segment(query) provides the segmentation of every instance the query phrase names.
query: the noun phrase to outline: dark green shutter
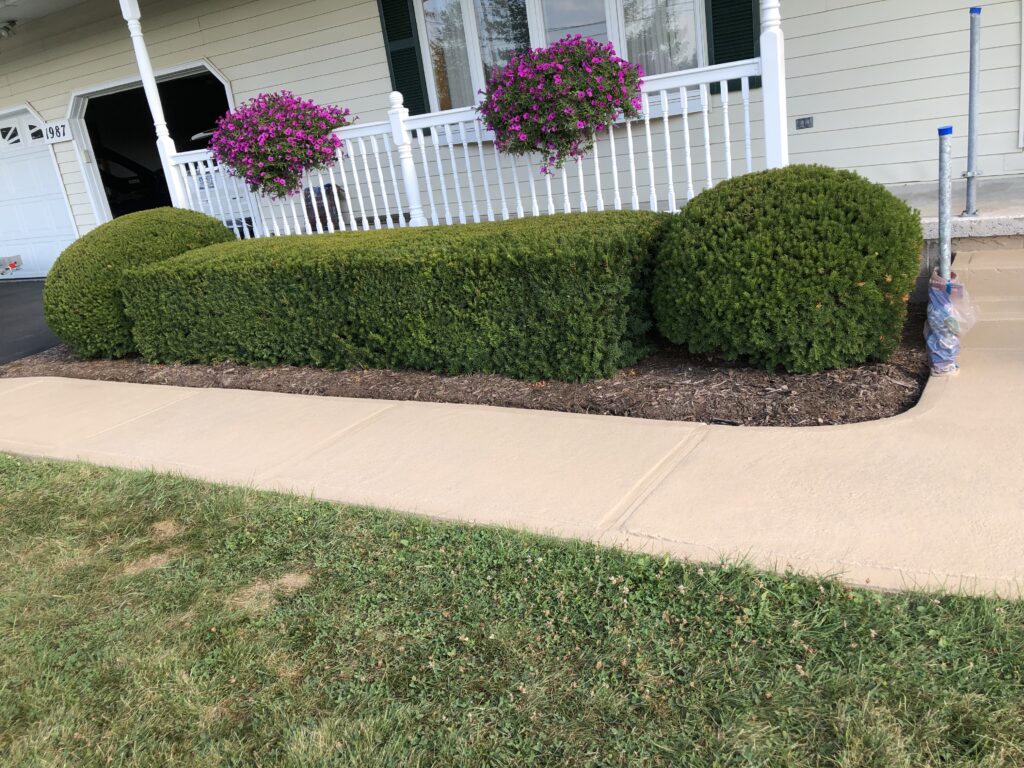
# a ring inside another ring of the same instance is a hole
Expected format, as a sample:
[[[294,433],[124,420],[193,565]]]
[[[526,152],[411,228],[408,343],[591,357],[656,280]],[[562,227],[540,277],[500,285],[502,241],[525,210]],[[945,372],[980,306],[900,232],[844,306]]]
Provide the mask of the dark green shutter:
[[[393,89],[402,93],[405,105],[413,115],[430,112],[414,9],[411,0],[378,0],[381,21]]]
[[[706,13],[708,28],[708,41],[709,63],[713,65],[754,58],[760,55],[759,41],[760,31],[760,10],[758,0],[706,0]],[[739,80],[729,81],[729,91],[739,90],[741,86]],[[760,78],[751,78],[751,88],[761,87]],[[720,89],[717,83],[711,86],[712,93],[718,93]]]

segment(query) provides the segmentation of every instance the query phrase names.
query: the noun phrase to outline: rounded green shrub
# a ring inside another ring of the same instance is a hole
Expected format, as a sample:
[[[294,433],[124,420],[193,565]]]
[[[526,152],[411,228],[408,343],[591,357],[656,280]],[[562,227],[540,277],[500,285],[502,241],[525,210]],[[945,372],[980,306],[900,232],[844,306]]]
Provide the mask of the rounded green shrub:
[[[906,315],[906,302],[918,274],[923,242],[919,214],[884,188],[854,173],[821,166],[797,165],[739,176],[720,184],[691,200],[668,228],[656,258],[653,303],[658,329],[670,341],[687,346],[692,353],[713,353],[729,360],[742,359],[759,366],[806,372],[849,366],[887,358],[898,345]]]
[[[160,208],[126,215],[98,227],[76,241],[61,254],[48,276],[43,295],[45,319],[53,332],[78,355],[85,357],[123,357],[135,351],[130,322],[124,311],[122,288],[127,270],[134,267],[168,259],[198,248],[235,239],[231,231],[217,219],[194,211],[171,208]]]

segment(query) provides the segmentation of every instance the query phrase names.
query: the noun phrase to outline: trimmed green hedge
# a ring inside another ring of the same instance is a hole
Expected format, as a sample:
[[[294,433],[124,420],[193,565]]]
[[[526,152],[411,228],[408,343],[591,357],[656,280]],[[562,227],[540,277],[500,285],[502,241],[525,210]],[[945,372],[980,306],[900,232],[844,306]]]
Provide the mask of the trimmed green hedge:
[[[258,365],[292,364],[332,368],[370,367],[411,368],[449,373],[492,372],[530,379],[582,380],[608,376],[640,359],[650,327],[649,282],[651,256],[670,215],[642,212],[607,212],[548,216],[507,222],[259,239],[213,246],[134,271],[123,292],[138,348],[147,361],[211,362],[229,360]]]
[[[45,319],[55,334],[77,354],[84,357],[123,357],[135,351],[129,320],[125,315],[121,292],[125,271],[130,267],[147,264],[177,256],[195,248],[235,240],[235,235],[217,219],[189,210],[161,208],[126,215],[96,228],[70,245],[58,258],[46,281],[43,298]]]
[[[905,303],[918,275],[923,242],[919,214],[882,187],[853,173],[820,166],[796,165],[737,177],[700,194],[685,207],[670,226],[656,259],[653,304],[660,332],[695,353],[716,353],[729,360],[740,358],[771,369],[779,366],[798,373],[856,365],[888,357],[898,346],[906,314]]]

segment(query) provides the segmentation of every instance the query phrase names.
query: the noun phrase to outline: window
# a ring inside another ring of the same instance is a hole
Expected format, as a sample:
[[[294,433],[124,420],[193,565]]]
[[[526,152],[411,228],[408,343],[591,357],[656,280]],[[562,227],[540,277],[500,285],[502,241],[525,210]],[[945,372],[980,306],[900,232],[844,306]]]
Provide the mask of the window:
[[[395,88],[402,91],[412,112],[474,106],[493,68],[504,65],[513,53],[548,44],[573,33],[613,42],[619,54],[642,66],[649,76],[757,56],[757,0],[379,0]],[[399,66],[397,45],[404,54],[407,45],[415,45],[420,52],[420,77],[404,62]]]
[[[579,35],[603,42],[609,41],[608,10],[602,2],[593,0],[541,0],[540,5],[544,21],[545,43],[554,42],[568,35]]]

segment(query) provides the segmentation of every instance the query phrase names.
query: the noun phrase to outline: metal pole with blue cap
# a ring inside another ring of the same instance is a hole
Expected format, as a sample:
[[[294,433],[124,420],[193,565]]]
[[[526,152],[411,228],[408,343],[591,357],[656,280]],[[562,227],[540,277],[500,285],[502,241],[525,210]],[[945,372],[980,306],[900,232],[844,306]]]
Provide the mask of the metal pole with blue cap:
[[[944,126],[938,129],[939,146],[939,269],[941,277],[946,280],[950,279],[951,259],[951,170],[950,172],[952,126]]]
[[[971,7],[970,12],[970,63],[969,86],[968,143],[968,162],[966,176],[966,206],[964,212],[964,216],[977,216],[977,177],[981,174],[977,167],[977,136],[978,100],[980,89],[980,59],[981,7]]]

